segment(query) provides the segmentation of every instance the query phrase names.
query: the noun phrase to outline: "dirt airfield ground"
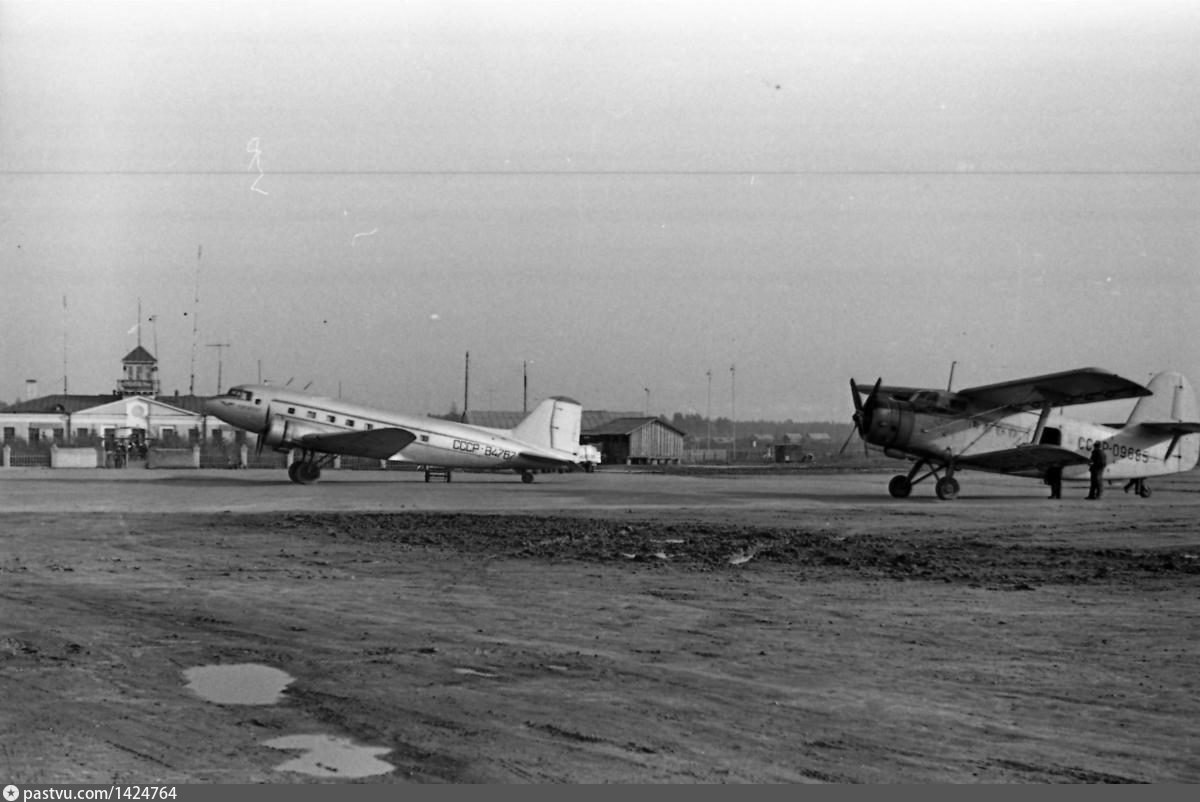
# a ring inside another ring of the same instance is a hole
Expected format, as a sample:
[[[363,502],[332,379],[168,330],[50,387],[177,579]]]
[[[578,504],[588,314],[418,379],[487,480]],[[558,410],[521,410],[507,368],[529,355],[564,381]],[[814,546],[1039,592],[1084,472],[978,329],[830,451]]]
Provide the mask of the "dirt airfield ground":
[[[1200,782],[1200,514],[1200,474],[1158,479],[1148,500],[1111,488],[1100,503],[1083,500],[1085,487],[1068,485],[1057,503],[1035,482],[964,472],[960,498],[940,503],[925,484],[904,502],[886,496],[887,474],[667,475],[614,471],[546,476],[527,486],[511,475],[455,475],[454,482],[426,484],[413,473],[329,472],[316,486],[293,486],[280,471],[63,471],[6,469],[0,483],[0,783],[281,783],[349,780],[279,768],[292,754],[266,744],[284,736],[321,733],[377,748],[394,770],[363,782]],[[271,666],[295,678],[275,704],[240,705],[209,702],[185,685],[189,667],[246,663]]]

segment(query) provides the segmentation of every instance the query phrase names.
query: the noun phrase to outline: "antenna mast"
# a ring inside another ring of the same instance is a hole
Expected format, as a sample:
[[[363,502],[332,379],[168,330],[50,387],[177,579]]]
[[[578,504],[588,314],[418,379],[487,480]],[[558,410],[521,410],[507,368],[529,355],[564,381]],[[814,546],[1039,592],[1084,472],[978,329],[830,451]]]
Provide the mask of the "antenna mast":
[[[464,395],[464,402],[462,414],[462,422],[467,422],[468,405],[469,397],[469,350],[465,355]]]
[[[193,332],[191,362],[191,369],[189,391],[189,395],[195,395],[195,367],[198,331],[198,312],[200,284],[200,267],[202,255],[202,244],[198,245],[196,269],[194,301],[192,316],[193,316]]]
[[[208,344],[207,347],[213,347],[218,349],[218,366],[217,389],[217,395],[221,395],[222,371],[222,360],[223,350],[231,345],[230,343],[226,342],[224,343],[218,343]]]
[[[63,395],[68,394],[68,361],[67,340],[68,324],[67,301],[67,297],[64,293],[63,298]]]

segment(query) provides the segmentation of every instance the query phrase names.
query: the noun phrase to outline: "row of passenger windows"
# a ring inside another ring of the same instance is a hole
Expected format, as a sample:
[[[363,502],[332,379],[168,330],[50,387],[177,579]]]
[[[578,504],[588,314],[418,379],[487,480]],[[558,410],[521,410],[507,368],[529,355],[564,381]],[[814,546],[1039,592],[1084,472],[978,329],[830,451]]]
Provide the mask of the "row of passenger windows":
[[[338,424],[337,416],[332,414],[325,414],[325,421],[332,424]],[[308,419],[318,420],[318,413],[313,410],[306,410],[305,414]],[[351,428],[356,428],[356,423],[355,419],[349,418],[344,418],[344,425]],[[289,407],[287,411],[289,415],[298,415],[297,407]],[[366,430],[373,430],[374,424],[369,422],[364,424],[363,428]]]
[[[351,418],[344,418],[344,425],[351,428],[357,428],[356,420]],[[326,422],[337,425],[338,421],[337,416],[332,414],[326,414],[325,417]],[[314,420],[318,420],[318,413],[313,410],[306,410],[305,414],[307,418]],[[373,430],[375,425],[369,421],[363,424],[363,430]],[[298,415],[297,407],[288,407],[286,412],[290,415]],[[421,442],[429,442],[429,435],[420,433],[419,438]]]

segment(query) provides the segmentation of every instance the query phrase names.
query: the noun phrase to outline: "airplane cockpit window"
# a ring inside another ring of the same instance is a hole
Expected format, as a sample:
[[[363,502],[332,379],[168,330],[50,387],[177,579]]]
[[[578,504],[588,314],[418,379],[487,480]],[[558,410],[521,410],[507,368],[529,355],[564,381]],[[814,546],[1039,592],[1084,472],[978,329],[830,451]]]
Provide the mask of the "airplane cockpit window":
[[[248,401],[254,400],[251,392],[238,388],[231,388],[227,393],[228,396],[239,400]]]
[[[943,414],[961,414],[965,412],[967,407],[966,400],[954,394],[935,391],[920,391],[913,398],[913,404],[924,411]]]

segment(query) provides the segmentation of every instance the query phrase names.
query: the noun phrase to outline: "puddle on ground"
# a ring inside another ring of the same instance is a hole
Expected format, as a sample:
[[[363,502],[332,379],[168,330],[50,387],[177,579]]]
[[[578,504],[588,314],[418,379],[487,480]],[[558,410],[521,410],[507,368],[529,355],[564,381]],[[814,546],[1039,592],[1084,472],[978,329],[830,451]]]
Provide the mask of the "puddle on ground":
[[[183,672],[188,682],[188,688],[207,701],[222,704],[253,705],[269,705],[280,701],[282,691],[295,679],[285,672],[265,665],[249,663],[245,664],[212,665],[190,668]]]
[[[322,777],[340,777],[353,778],[389,773],[396,767],[375,757],[392,751],[388,748],[357,745],[348,739],[321,735],[294,735],[277,738],[264,742],[266,746],[282,750],[303,750],[305,754],[274,767],[279,771],[291,771]]]

